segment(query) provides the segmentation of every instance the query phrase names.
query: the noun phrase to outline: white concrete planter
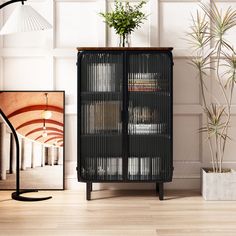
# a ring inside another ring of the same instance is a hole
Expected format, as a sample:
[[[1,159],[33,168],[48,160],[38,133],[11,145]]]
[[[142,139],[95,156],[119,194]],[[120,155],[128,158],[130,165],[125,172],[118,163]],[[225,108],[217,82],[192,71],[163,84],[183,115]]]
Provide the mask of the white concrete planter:
[[[225,173],[207,173],[207,168],[203,169],[202,170],[202,195],[205,200],[236,200],[236,173],[235,171],[231,169],[231,172]]]

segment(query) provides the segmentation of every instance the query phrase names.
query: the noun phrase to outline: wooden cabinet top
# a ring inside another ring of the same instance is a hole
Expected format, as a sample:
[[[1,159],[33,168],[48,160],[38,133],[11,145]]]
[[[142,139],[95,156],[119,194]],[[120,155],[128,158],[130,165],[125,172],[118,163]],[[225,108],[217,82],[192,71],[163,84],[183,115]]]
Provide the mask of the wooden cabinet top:
[[[173,49],[173,47],[78,47],[77,50],[80,51],[112,51],[172,51]]]

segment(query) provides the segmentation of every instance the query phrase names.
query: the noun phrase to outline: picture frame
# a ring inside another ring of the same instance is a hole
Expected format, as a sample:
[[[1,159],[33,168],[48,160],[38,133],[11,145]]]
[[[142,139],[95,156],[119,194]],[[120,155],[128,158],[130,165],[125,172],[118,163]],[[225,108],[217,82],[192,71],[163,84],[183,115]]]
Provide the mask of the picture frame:
[[[65,100],[65,91],[38,90],[28,91],[21,90],[17,91],[11,90],[0,90],[0,107],[2,111],[11,123],[17,134],[20,145],[20,184],[22,189],[55,190],[65,190]],[[15,189],[16,181],[16,169],[15,144],[12,133],[0,115],[0,190],[11,190]]]

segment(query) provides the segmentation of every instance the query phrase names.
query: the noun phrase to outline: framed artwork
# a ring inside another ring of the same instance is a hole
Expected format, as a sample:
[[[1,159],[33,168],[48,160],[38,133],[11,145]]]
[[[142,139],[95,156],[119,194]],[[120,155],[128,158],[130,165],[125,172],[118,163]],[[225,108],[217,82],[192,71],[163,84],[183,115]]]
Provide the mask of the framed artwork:
[[[65,91],[0,91],[0,108],[4,114],[12,124],[18,136],[20,147],[20,189],[59,190],[64,190],[64,163],[65,157],[64,152],[65,130]],[[16,148],[14,138],[9,128],[0,115],[0,189],[5,190],[11,190],[15,189],[16,183],[16,157],[15,150]]]

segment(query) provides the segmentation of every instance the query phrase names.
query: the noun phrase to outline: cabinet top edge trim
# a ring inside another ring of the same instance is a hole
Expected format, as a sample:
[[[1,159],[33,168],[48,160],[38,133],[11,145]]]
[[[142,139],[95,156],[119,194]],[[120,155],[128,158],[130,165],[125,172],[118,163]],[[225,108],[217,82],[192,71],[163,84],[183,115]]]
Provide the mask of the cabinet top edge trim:
[[[108,51],[106,50],[115,51],[172,51],[173,49],[173,47],[77,47],[77,50],[80,51]]]

